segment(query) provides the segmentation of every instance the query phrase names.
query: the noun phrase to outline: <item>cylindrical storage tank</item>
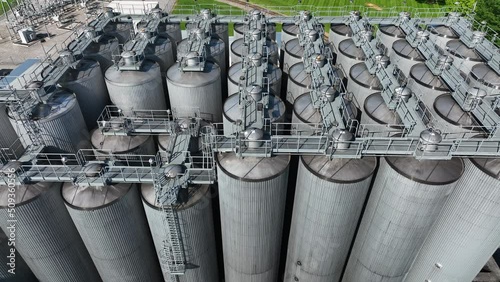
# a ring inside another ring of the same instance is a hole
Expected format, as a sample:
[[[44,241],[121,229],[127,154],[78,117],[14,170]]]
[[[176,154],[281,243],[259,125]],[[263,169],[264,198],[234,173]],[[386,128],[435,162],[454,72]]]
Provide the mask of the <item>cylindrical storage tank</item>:
[[[285,50],[285,46],[287,42],[293,39],[297,38],[298,35],[300,31],[299,26],[294,23],[283,23],[282,27],[281,38],[281,42],[280,49]]]
[[[463,172],[464,168],[463,161],[457,158],[445,161],[439,160],[418,160],[412,157],[386,157],[380,159],[380,166],[367,203],[342,281],[347,282],[369,281],[386,282],[398,282],[402,281],[424,241],[432,225],[439,215],[442,208]]]
[[[324,282],[339,281],[351,244],[354,239],[355,232],[377,162],[376,157],[367,157],[360,159],[348,159],[340,158],[331,160],[325,156],[302,156],[299,164],[292,220],[288,248],[284,282],[302,281],[313,282]]]
[[[180,23],[176,23],[168,22],[164,24],[160,22],[158,33],[161,36],[165,36],[169,38],[172,44],[172,46],[174,58],[176,58],[177,50],[177,46],[182,40],[182,34],[181,30]]]
[[[113,36],[105,35],[100,35],[98,42],[93,41],[89,44],[87,48],[83,52],[83,57],[97,60],[99,62],[101,69],[103,73],[111,66],[113,65],[113,52],[119,52],[119,43],[117,38]]]
[[[216,62],[220,66],[221,76],[226,80],[226,67],[227,65],[226,60],[225,45],[223,40],[216,37],[212,37],[207,51],[207,58],[212,61]],[[178,46],[177,60],[180,61],[182,58],[187,56],[190,52],[189,47],[190,47],[190,43],[188,39],[184,39]]]
[[[134,31],[133,27],[132,22],[116,22],[110,21],[103,29],[104,34],[113,36],[117,38],[119,42],[119,44],[124,44],[130,39],[132,34]]]
[[[489,66],[485,64],[476,64],[472,69],[472,70],[467,81],[471,87],[477,87],[486,91],[488,95],[500,95],[500,76]]]
[[[62,194],[67,208],[81,236],[100,275],[104,281],[116,282],[125,280],[132,281],[163,281],[163,278],[141,202],[137,184],[118,184],[99,187],[82,187],[65,182],[62,189]]]
[[[444,25],[430,25],[428,26],[428,30],[430,33],[430,40],[436,44],[439,47],[444,50],[448,41],[456,39],[459,39],[459,37],[450,26]]]
[[[40,103],[31,110],[30,119],[37,122],[40,131],[38,135],[44,142],[46,146],[52,146],[58,148],[63,151],[69,153],[75,153],[81,149],[90,149],[90,135],[88,131],[81,111],[75,95],[64,90],[57,90],[45,103]],[[23,136],[22,143],[26,146],[31,144],[31,140],[27,136],[24,126],[20,120],[16,121],[12,112],[8,113],[14,128],[19,136]]]
[[[24,150],[22,142],[18,141],[18,136],[16,131],[12,123],[9,118],[8,112],[8,108],[5,103],[0,103],[0,132],[3,134],[0,134],[0,148],[11,148],[12,151],[9,153],[15,154],[14,158],[17,159],[23,154]]]
[[[339,51],[337,57],[337,65],[341,65],[343,70],[346,75],[348,74],[352,66],[360,62],[364,61],[366,57],[362,48],[356,46],[351,38],[343,41],[339,45]]]
[[[166,110],[166,98],[163,91],[161,71],[159,64],[149,60],[143,62],[141,70],[137,71],[126,70],[122,71],[111,66],[105,73],[105,79],[111,102],[121,109],[124,115],[128,115],[132,114],[133,110]]]
[[[296,38],[288,41],[285,46],[284,62],[283,67],[283,72],[288,73],[289,68],[295,64],[303,61],[304,52],[304,48],[299,44],[299,40],[300,39]]]
[[[22,257],[17,253],[11,254],[11,248],[9,245],[9,238],[0,228],[0,280],[4,282],[34,282],[38,281]],[[8,233],[11,234],[16,234],[14,233]]]
[[[212,24],[212,34],[215,34],[219,39],[223,40],[224,44],[225,58],[225,62],[226,64],[225,69],[229,69],[229,45],[230,47],[229,40],[229,32],[228,30],[229,28],[227,23],[214,23],[216,24]]]
[[[175,144],[175,138],[171,135],[157,135],[156,139],[158,146],[158,150],[163,151],[170,151],[172,146]],[[188,150],[192,153],[196,153],[201,151],[203,147],[201,134],[200,133],[198,137],[196,137],[191,135]],[[179,122],[179,126],[182,128],[184,124],[182,123],[191,123],[191,119],[181,119]],[[200,122],[200,129],[211,124],[207,122],[202,120]]]
[[[212,210],[212,200],[210,192],[210,188],[207,184],[199,186],[189,187],[189,199],[187,203],[175,207],[176,213],[178,218],[179,226],[187,264],[197,266],[192,268],[188,267],[184,275],[176,276],[179,278],[174,282],[220,282],[217,267],[217,257],[215,245],[215,237]],[[153,185],[149,184],[143,184],[141,188],[143,204],[149,224],[157,254],[158,256],[164,245],[164,241],[167,237],[164,226],[166,219],[165,212],[162,212],[160,205],[156,203],[155,191]],[[166,274],[165,281],[173,282]]]
[[[365,100],[369,95],[373,94],[382,90],[382,86],[376,74],[371,74],[368,69],[365,63],[361,62],[356,64],[350,68],[349,75],[350,79],[347,86],[347,91],[352,92],[359,105],[363,105]]]
[[[61,194],[61,183],[40,182],[35,184],[17,185],[12,193],[8,186],[0,186],[0,216],[4,219],[0,223],[1,229],[8,235],[12,229],[15,234],[15,248],[19,253],[39,280],[43,282],[64,282],[73,281],[77,282],[102,281],[79,234],[66,209]],[[17,222],[13,228],[9,229],[12,223],[7,221],[10,213],[9,200],[14,194],[16,200],[15,209],[15,218]]]
[[[293,123],[292,128],[298,135],[313,135],[321,133],[322,123],[322,116],[318,108],[314,108],[311,97],[309,92],[300,95],[293,103],[292,123]]]
[[[452,55],[454,59],[453,64],[461,71],[465,73],[470,73],[472,69],[475,65],[484,61],[480,55],[474,50],[476,49],[469,48],[463,43],[459,40],[452,40],[447,42],[446,46],[446,50]]]
[[[175,63],[175,59],[171,40],[168,37],[158,36],[154,43],[155,44],[150,44],[146,47],[145,52],[146,58],[154,61],[158,63],[160,67],[161,73],[166,73],[169,68]]]
[[[245,41],[241,38],[233,41],[231,45],[231,65],[232,65],[238,62],[242,61],[243,49],[243,48],[247,48],[243,45]],[[267,49],[269,53],[268,63],[278,64],[279,57],[278,50],[279,49],[275,41],[267,39],[266,42]],[[260,50],[259,50],[255,50],[253,51],[260,52]],[[263,53],[263,57],[267,56]],[[252,51],[251,51],[247,53],[252,53]]]
[[[242,75],[242,62],[237,62],[230,67],[228,73],[228,93],[231,94],[239,92],[239,86],[240,78]],[[281,69],[275,64],[268,64],[268,68],[266,74],[271,90],[275,93],[281,93],[281,89],[282,73]]]
[[[438,96],[435,100],[433,106],[434,112],[436,113],[435,117],[438,121],[441,126],[442,133],[464,133],[474,131],[481,133],[481,126],[470,112],[465,112],[461,107],[449,93]],[[455,135],[454,137],[460,137]]]
[[[399,27],[395,25],[389,24],[380,24],[378,30],[376,33],[376,36],[386,48],[386,56],[390,56],[392,52],[392,46],[394,42],[400,39],[405,39],[406,35],[403,30]]]
[[[349,25],[342,23],[338,24],[336,23],[332,23],[330,27],[329,37],[329,41],[332,42],[335,48],[335,52],[338,53],[339,47],[340,42],[341,42],[352,37],[353,35],[352,29],[351,29]]]
[[[418,50],[418,49],[414,48],[408,43],[406,39],[401,39],[393,42],[391,55],[390,54],[390,59],[391,63],[397,65],[398,69],[407,77],[409,76],[411,68],[416,64],[420,62],[424,62],[425,60]]]
[[[278,281],[278,271],[287,187],[290,156],[278,156],[266,158],[258,158],[250,157],[240,158],[234,153],[221,153],[217,157],[220,209],[225,277],[225,281],[252,282],[273,282]]]
[[[169,93],[169,97],[172,109],[176,110],[184,115],[194,117],[198,108],[203,119],[216,122],[222,121],[222,107],[221,70],[217,64],[207,61],[202,72],[189,71],[185,72],[179,70],[177,64],[171,67],[167,73],[167,84]]]
[[[397,133],[401,133],[403,125],[402,126],[402,121],[397,112],[388,108],[380,92],[378,92],[368,96],[364,102],[364,108],[363,113],[361,119],[361,124],[368,124],[366,125],[374,124],[389,125],[389,127],[383,130],[391,134],[389,132]]]
[[[305,68],[304,63],[300,62],[291,66],[288,71],[288,75],[287,92],[286,99],[289,103],[293,104],[295,100],[301,95],[311,90],[309,88],[312,83],[312,79],[309,73],[306,72]]]
[[[101,69],[97,61],[88,59],[83,59],[77,62],[76,68],[69,68],[63,77],[58,82],[63,86],[76,94],[76,98],[82,112],[87,128],[92,129],[96,127],[98,119],[106,105],[109,104],[109,97]]]
[[[224,135],[230,135],[236,132],[237,127],[233,125],[237,120],[241,120],[241,109],[239,106],[239,99],[240,95],[236,93],[228,97],[225,102],[223,107],[224,111],[223,110]],[[283,101],[277,96],[273,94],[269,94],[268,98],[269,98],[268,108],[264,108],[264,117],[269,118],[271,122],[285,122],[285,105]]]
[[[129,136],[117,135],[106,135],[102,134],[101,130],[97,129],[92,132],[91,140],[92,142],[92,147],[95,149],[97,154],[107,155],[110,153],[114,154],[118,154],[151,155],[156,155],[156,149],[154,141],[152,136],[144,135],[133,135]]]
[[[413,80],[413,82],[408,84],[408,85],[414,93],[427,107],[434,116],[435,112],[433,108],[434,100],[440,95],[449,92],[450,90],[444,81],[438,75],[434,75],[428,67],[424,63],[420,63],[413,66],[410,71],[410,76]]]
[[[476,158],[465,161],[465,171],[463,177],[459,180],[427,238],[406,278],[407,282],[423,281],[427,279],[434,281],[448,281],[452,282],[467,281],[472,281],[499,246],[500,238],[500,187],[499,177],[500,173],[500,163],[498,158]]]
[[[244,37],[245,32],[249,32],[249,28],[247,24],[243,23],[235,23],[234,26],[234,40],[240,39]],[[268,23],[267,26],[267,37],[272,40],[276,40],[276,24],[274,23]]]

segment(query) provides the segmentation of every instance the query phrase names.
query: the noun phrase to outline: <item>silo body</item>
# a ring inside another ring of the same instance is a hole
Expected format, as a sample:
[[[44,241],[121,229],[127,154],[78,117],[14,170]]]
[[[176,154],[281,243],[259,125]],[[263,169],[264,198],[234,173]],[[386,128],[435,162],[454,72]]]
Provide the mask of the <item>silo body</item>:
[[[110,67],[105,74],[105,79],[111,101],[115,105],[122,110],[124,115],[128,115],[132,114],[133,110],[166,110],[166,98],[163,91],[161,71],[159,64],[152,61],[145,60],[140,71],[119,70],[114,67]]]
[[[172,44],[174,58],[176,58],[177,50],[177,46],[182,40],[182,35],[181,30],[180,23],[176,23],[168,22],[169,23],[162,24],[161,23],[159,27],[162,29],[158,33],[163,36],[167,36],[170,40]]]
[[[13,152],[11,152],[16,154],[16,159],[22,155],[24,150],[19,142],[16,142],[18,136],[11,122],[7,113],[8,109],[5,103],[0,103],[0,132],[3,134],[0,134],[0,148],[12,148]]]
[[[420,63],[413,66],[410,71],[410,76],[413,80],[413,82],[408,84],[411,89],[414,93],[427,107],[431,113],[435,116],[436,114],[433,105],[436,98],[440,95],[449,92],[449,88],[445,83],[440,77],[441,76],[434,75],[424,63]]]
[[[56,90],[57,92],[48,99],[45,104],[41,103],[36,106],[31,113],[31,119],[36,120],[41,131],[38,135],[44,140],[46,146],[52,146],[69,153],[75,153],[81,149],[86,149],[90,148],[90,136],[88,131],[81,111],[75,95],[63,90]],[[19,136],[24,136],[22,144],[26,146],[31,144],[24,127],[20,121],[16,121],[10,112],[11,122]]]
[[[409,76],[411,68],[416,64],[421,63],[419,62],[424,62],[424,58],[417,49],[412,47],[405,39],[401,39],[393,42],[391,55],[390,56],[390,60],[393,64],[397,65],[398,69],[407,77]]]
[[[230,47],[229,41],[229,37],[228,24],[226,23],[217,23],[212,25],[212,33],[214,33],[219,39],[223,40],[224,44],[225,58],[225,70],[229,68],[229,45]]]
[[[228,91],[229,95],[239,92],[239,82],[242,75],[242,62],[237,62],[230,67],[228,73]],[[281,69],[276,65],[272,64],[268,64],[268,68],[266,74],[266,76],[270,85],[270,89],[275,93],[281,93],[281,89],[282,73]]]
[[[322,117],[320,112],[318,108],[314,108],[312,102],[311,97],[309,92],[300,95],[293,103],[292,123],[293,123],[292,128],[300,135],[314,135],[320,132],[322,121]]]
[[[215,245],[215,237],[212,213],[212,201],[210,193],[210,188],[208,185],[189,187],[189,202],[175,207],[179,222],[186,260],[187,264],[194,267],[188,267],[183,275],[177,276],[178,280],[172,281],[169,275],[165,275],[164,279],[168,282],[220,282],[217,267],[217,257]],[[164,225],[166,219],[165,214],[155,202],[155,191],[152,184],[143,184],[141,189],[143,205],[152,235],[157,255],[162,250],[164,246],[163,242],[167,237]]]
[[[170,67],[175,64],[175,59],[171,40],[167,37],[158,36],[154,44],[148,45],[145,50],[146,58],[154,61],[158,63],[160,67],[162,74],[165,74]]]
[[[245,32],[246,32],[250,31],[248,25],[244,23],[235,23],[234,26],[234,39],[236,40],[244,37]],[[268,37],[272,40],[276,40],[276,24],[274,23],[268,23],[267,25],[267,29]]]
[[[352,29],[351,29],[349,25],[343,24],[334,24],[332,23],[330,28],[329,37],[329,41],[332,42],[335,48],[335,51],[338,55],[339,51],[339,46],[340,42],[341,42],[352,37],[353,35]]]
[[[293,65],[289,68],[288,77],[287,92],[286,99],[289,103],[293,104],[296,99],[301,95],[311,90],[308,88],[312,82],[311,76],[305,70],[304,63],[301,62]]]
[[[392,52],[392,46],[394,42],[400,39],[404,39],[407,35],[398,26],[389,24],[387,25],[379,25],[379,29],[377,31],[376,36],[381,42],[385,47],[387,56],[390,56]]]
[[[297,38],[297,36],[299,32],[299,27],[293,23],[283,23],[282,27],[281,38],[281,42],[280,49],[284,51],[286,43],[291,40]]]
[[[364,107],[363,113],[361,119],[361,124],[370,125],[375,124],[388,125],[390,126],[384,129],[387,133],[388,131],[390,135],[393,135],[389,132],[396,133],[400,133],[402,128],[402,121],[397,112],[388,108],[380,92],[377,92],[367,97],[364,102]]]
[[[111,66],[113,65],[113,61],[112,52],[118,52],[119,44],[117,37],[106,35],[102,35],[97,42],[92,41],[89,45],[83,52],[84,58],[88,58],[97,60],[99,62],[101,69],[103,73]]]
[[[478,131],[479,135],[481,126],[476,120],[471,113],[465,112],[450,94],[446,93],[441,95],[436,98],[434,103],[433,108],[436,114],[435,117],[438,121],[441,126],[441,131],[444,133],[462,133],[474,131]],[[455,135],[456,138],[460,136]]]
[[[492,68],[485,64],[476,64],[473,68],[467,81],[471,87],[477,87],[486,91],[490,95],[500,95],[500,77]]]
[[[163,281],[162,275],[156,255],[140,198],[137,184],[119,184],[100,187],[80,187],[69,183],[65,183],[62,190],[62,194],[69,213],[78,230],[103,281],[115,282],[126,281],[141,281],[148,282]]]
[[[382,86],[376,74],[371,74],[368,70],[366,63],[362,62],[352,66],[349,72],[349,76],[350,80],[347,86],[347,91],[352,92],[359,105],[363,105],[365,100],[369,95],[373,94],[382,90]]]
[[[366,58],[363,50],[355,45],[353,39],[349,39],[342,41],[339,45],[339,51],[337,55],[337,65],[341,65],[343,70],[346,75],[349,73],[352,66],[360,62],[363,62]]]
[[[300,39],[296,38],[288,41],[285,46],[284,62],[283,69],[284,73],[288,73],[288,69],[295,64],[303,61],[304,52],[304,48],[299,44],[299,40]]]
[[[289,156],[279,156],[267,158],[260,158],[246,157],[241,159],[234,154],[218,154],[218,172],[219,194],[225,277],[225,281],[252,282],[274,282],[278,280],[278,271],[286,195],[287,191]]]
[[[61,194],[61,184],[45,182],[27,185],[17,185],[15,189],[16,200],[15,213],[16,224],[15,235],[16,249],[28,265],[31,270],[41,282],[64,282],[73,281],[77,282],[102,281],[79,234],[66,209]],[[0,185],[0,199],[1,203],[0,214],[3,219],[8,219],[8,187]],[[5,233],[9,235],[9,222],[2,220],[0,226]]]
[[[460,39],[450,26],[442,25],[431,25],[427,27],[430,34],[430,40],[436,44],[439,47],[444,50],[448,41],[456,39]]]
[[[233,41],[231,45],[231,65],[236,63],[242,61],[243,49],[247,47],[243,46],[244,42],[243,38],[241,38]],[[278,64],[279,58],[278,49],[279,49],[275,41],[268,39],[266,42],[269,57],[267,61],[274,64]],[[263,53],[263,57],[267,56]],[[259,50],[256,51],[260,52]]]
[[[11,259],[6,256],[11,256],[9,243],[7,235],[0,229],[0,281],[7,282],[34,282],[38,281],[26,263],[20,255],[16,251],[14,261],[12,262],[14,267],[14,274],[10,273],[11,268],[8,263],[11,263]]]
[[[406,274],[424,241],[432,225],[438,217],[442,208],[463,172],[463,163],[461,159],[453,159],[446,161],[425,160],[420,161],[412,157],[386,157],[381,159],[381,164],[371,191],[343,278],[343,282],[373,281],[384,282],[401,282]]]
[[[208,47],[207,58],[212,61],[216,62],[220,68],[221,76],[225,81],[226,77],[227,64],[226,61],[226,54],[224,41],[216,37],[213,37],[210,42],[210,44]],[[178,46],[177,60],[180,61],[182,57],[184,57],[190,52],[189,49],[190,45],[188,39],[184,39]]]
[[[113,36],[117,38],[119,42],[119,44],[124,44],[131,38],[131,34],[134,32],[132,23],[130,22],[122,22],[124,23],[110,21],[111,22],[106,25],[103,30],[103,31],[106,35],[110,35]]]
[[[81,109],[87,128],[92,129],[96,127],[98,119],[106,105],[109,104],[109,95],[104,81],[103,74],[97,61],[88,59],[82,59],[77,63],[76,68],[69,68],[65,75],[59,81],[62,86],[68,89],[76,94],[76,98]]]
[[[205,67],[203,72],[183,72],[179,70],[177,65],[172,66],[167,73],[167,83],[170,102],[173,110],[177,110],[186,115],[193,117],[197,111],[190,108],[198,108],[203,119],[217,122],[221,121],[222,117],[221,70],[217,64],[210,62],[206,62]]]
[[[117,154],[150,155],[156,155],[156,148],[152,136],[142,135],[133,135],[129,136],[117,135],[103,135],[99,129],[97,129],[92,132],[91,140],[92,142],[92,147],[97,150],[97,154],[106,155],[110,153]]]
[[[498,159],[477,159],[465,160],[465,171],[463,177],[459,180],[427,238],[406,278],[406,282],[424,281],[424,280],[453,282],[472,281],[499,246],[500,242],[500,191],[500,183],[498,179],[500,164]],[[435,263],[442,265],[441,269],[436,268]]]
[[[449,40],[446,45],[446,50],[452,55],[454,60],[453,63],[459,70],[467,74],[469,74],[474,66],[479,63],[484,62],[481,56],[473,49],[469,48],[463,43],[459,40]]]
[[[299,164],[291,229],[289,241],[284,282],[304,281],[311,282],[324,282],[339,281],[354,235],[377,162],[376,157],[366,157],[362,159],[334,159],[330,161],[328,157],[322,156],[302,156]]]

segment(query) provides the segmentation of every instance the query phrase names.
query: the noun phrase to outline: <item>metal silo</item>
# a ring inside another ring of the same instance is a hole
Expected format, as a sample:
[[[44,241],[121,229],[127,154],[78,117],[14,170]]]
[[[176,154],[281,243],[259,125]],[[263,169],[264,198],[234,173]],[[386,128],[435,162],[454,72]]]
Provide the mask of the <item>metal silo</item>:
[[[249,31],[248,29],[248,25],[244,23],[235,23],[234,26],[234,39],[236,40],[244,37],[244,33]],[[267,26],[267,37],[272,40],[276,40],[276,24],[274,23],[268,23]]]
[[[390,24],[384,25],[380,24],[376,36],[381,42],[385,47],[387,56],[390,56],[392,52],[392,46],[394,42],[400,39],[405,39],[406,35],[401,28],[395,25]]]
[[[201,185],[199,186],[189,187],[189,201],[184,204],[175,206],[176,213],[178,217],[182,242],[184,249],[187,264],[194,267],[187,267],[185,274],[179,276],[175,282],[220,282],[217,267],[217,257],[215,245],[215,237],[212,210],[212,197],[209,185]],[[165,213],[161,211],[160,205],[155,202],[155,191],[152,184],[143,184],[141,188],[143,204],[149,224],[149,225],[158,256],[164,245],[165,236],[166,238],[164,223],[166,219]],[[166,281],[172,282],[169,277],[164,277]]]
[[[230,67],[228,73],[228,91],[229,95],[231,95],[238,92],[239,88],[240,77],[243,75],[242,68],[242,62],[237,62]],[[282,73],[281,69],[275,64],[268,64],[268,68],[266,74],[270,87],[274,93],[280,93],[281,89]]]
[[[347,282],[369,281],[388,282],[402,281],[424,241],[432,225],[438,217],[442,208],[463,172],[464,168],[462,159],[440,160],[418,160],[412,157],[386,157],[380,159],[380,166],[367,203],[342,281]]]
[[[299,31],[299,26],[294,23],[283,23],[282,28],[280,49],[284,51],[286,43],[290,40],[297,38],[298,35],[300,30]]]
[[[341,65],[344,72],[347,76],[352,66],[360,62],[364,61],[366,57],[362,48],[356,46],[352,39],[348,39],[339,43],[339,48],[337,56],[337,65]]]
[[[243,38],[241,38],[233,41],[230,48],[231,48],[231,65],[236,63],[242,61],[243,50],[245,46],[244,47],[244,42]],[[267,48],[266,49],[269,54],[268,62],[275,64],[278,64],[279,57],[278,50],[279,49],[275,41],[268,39],[267,41],[266,39],[266,44]],[[267,54],[262,55],[265,57],[266,55]]]
[[[449,93],[440,95],[436,98],[433,105],[433,109],[435,113],[435,118],[440,122],[441,128],[443,132],[468,132],[472,130],[480,132],[480,128],[481,126],[470,112],[465,112],[461,107]]]
[[[100,129],[95,129],[92,133],[91,139],[93,148],[96,149],[98,154],[107,154],[111,153],[116,154],[125,154],[148,155],[152,155],[156,154],[156,147],[152,136],[144,135],[133,135],[129,136],[117,135],[106,135],[102,134]]]
[[[410,78],[414,79],[408,85],[411,89],[435,116],[435,112],[432,106],[434,104],[434,100],[440,95],[449,92],[450,90],[443,80],[438,75],[434,75],[425,63],[420,63],[413,66],[410,71]]]
[[[83,52],[83,57],[97,60],[99,62],[102,72],[105,72],[109,67],[113,65],[113,61],[112,54],[115,50],[119,50],[119,45],[117,37],[106,35],[101,35],[97,41],[92,41],[88,46]]]
[[[448,41],[455,39],[459,39],[459,37],[451,27],[447,25],[429,25],[427,29],[430,33],[430,39],[439,47],[444,50]]]
[[[182,40],[182,35],[181,30],[180,23],[177,23],[167,22],[165,23],[160,23],[158,27],[158,34],[161,36],[168,37],[172,44],[173,54],[174,58],[176,58],[177,50],[177,46]]]
[[[87,128],[92,129],[96,127],[98,118],[107,104],[109,104],[109,97],[101,69],[97,61],[88,59],[81,59],[74,68],[69,68],[63,77],[58,82],[63,86],[76,94],[77,101],[80,106]]]
[[[347,86],[347,91],[352,92],[359,105],[363,105],[365,100],[369,95],[373,94],[382,90],[382,86],[376,74],[371,74],[368,69],[365,63],[361,62],[356,64],[350,68],[349,75],[350,79]]]
[[[15,226],[15,247],[38,279],[43,282],[64,282],[73,281],[77,282],[102,281],[80,236],[65,207],[61,194],[61,183],[40,182],[34,184],[16,185],[14,194],[16,199],[15,212],[15,218],[17,222]],[[8,186],[0,186],[0,216],[4,219],[9,218],[9,210],[8,200],[10,192]],[[9,222],[2,220],[0,226],[6,234],[10,234]]]
[[[104,34],[113,36],[117,38],[119,42],[119,44],[124,44],[132,37],[130,36],[134,33],[132,22],[122,22],[124,23],[110,21],[103,29]]]
[[[312,80],[310,74],[305,71],[304,63],[303,62],[292,65],[288,70],[288,78],[286,98],[287,102],[293,104],[295,100],[301,95],[305,93],[310,91],[309,87],[311,86]]]
[[[499,176],[500,172],[500,163],[498,158],[476,158],[465,161],[465,171],[463,176],[458,182],[445,205],[439,217],[425,241],[405,280],[407,282],[423,281],[427,279],[431,281],[444,281],[451,282],[472,281],[480,271],[498,247],[500,240],[500,188]]]
[[[287,192],[288,172],[290,156],[278,156],[266,158],[260,158],[250,157],[240,158],[233,153],[223,153],[218,155],[218,172],[219,194],[225,277],[225,281],[252,282],[273,282],[278,281],[278,271],[286,196]]]
[[[353,35],[352,29],[351,29],[349,25],[342,23],[340,24],[332,23],[330,27],[329,37],[329,41],[332,42],[335,48],[335,51],[338,55],[339,46],[340,42],[341,42],[352,37]]]
[[[179,69],[177,64],[171,67],[167,73],[167,82],[170,102],[172,109],[180,111],[189,116],[193,117],[199,111],[189,108],[194,108],[199,109],[203,119],[218,122],[222,120],[222,106],[221,73],[219,66],[215,63],[207,61],[202,72],[188,71],[184,72]],[[198,64],[195,57],[194,60],[188,60],[188,63]]]
[[[471,87],[477,87],[486,91],[490,95],[496,95],[500,94],[500,76],[489,66],[485,64],[476,64],[472,69],[468,78],[467,81]]]
[[[473,48],[469,48],[463,43],[459,40],[452,40],[447,42],[446,46],[446,50],[452,55],[454,59],[453,63],[456,67],[462,71],[467,74],[471,72],[472,68],[479,63],[484,62],[484,60]]]
[[[33,282],[38,281],[35,276],[21,256],[17,253],[11,254],[10,249],[8,238],[0,228],[0,280],[4,282]],[[11,272],[14,267],[14,273]],[[13,257],[12,259],[9,257]]]
[[[170,135],[158,135],[156,139],[158,146],[158,150],[165,151],[171,151],[172,147],[175,143],[175,139]],[[192,153],[196,153],[202,151],[202,139],[200,136],[196,137],[191,135],[188,150]],[[184,128],[184,125],[188,125],[188,128],[193,121],[190,119],[181,119],[177,122],[180,128]],[[207,122],[202,120],[200,122],[200,128],[211,125]]]
[[[5,103],[0,103],[0,132],[3,134],[0,134],[0,148],[11,148],[16,155],[16,159],[20,157],[24,153],[24,149],[21,144],[17,141],[18,137],[17,133],[13,126],[13,125],[9,119],[8,112],[8,108]]]
[[[346,262],[351,244],[354,239],[355,232],[377,163],[377,159],[373,157],[367,157],[360,159],[335,159],[331,160],[325,156],[302,156],[299,166],[290,235],[289,239],[285,277],[285,281],[329,282],[334,281],[339,281],[344,266]]]
[[[367,97],[364,102],[364,108],[363,113],[361,119],[361,124],[375,124],[390,125],[393,130],[388,129],[390,128],[385,129],[386,131],[401,132],[402,121],[398,113],[394,110],[389,109],[380,92],[377,92]]]
[[[44,141],[46,146],[52,146],[69,153],[75,153],[81,149],[86,149],[90,148],[90,135],[88,131],[81,111],[75,95],[64,90],[58,90],[44,103],[40,103],[31,110],[30,119],[37,122],[40,131],[38,134]],[[12,125],[19,136],[25,136],[21,139],[24,146],[31,145],[31,141],[27,136],[24,126],[19,120],[15,121],[14,113],[9,111],[9,115]]]
[[[390,56],[390,60],[393,64],[397,65],[398,69],[407,77],[409,76],[411,68],[416,64],[420,62],[424,62],[425,60],[418,50],[419,49],[413,48],[405,39],[401,39],[394,42],[392,46],[392,51]]]
[[[175,59],[171,40],[167,37],[158,36],[154,43],[147,46],[145,50],[146,59],[150,59],[156,62],[160,65],[160,70],[164,75],[170,67],[175,64]]]
[[[304,48],[299,44],[299,40],[300,39],[296,38],[288,41],[285,46],[285,50],[283,68],[284,73],[288,73],[289,68],[295,64],[298,63],[302,62],[304,54]]]
[[[67,209],[81,236],[100,275],[104,281],[116,282],[121,281],[133,281],[156,282],[163,281],[163,278],[141,202],[137,184],[118,184],[99,187],[85,187],[74,185],[70,183],[64,183],[62,193]]]
[[[131,114],[133,110],[166,110],[166,98],[163,89],[161,71],[159,64],[149,60],[145,60],[142,65],[141,70],[137,71],[129,70],[120,70],[114,67],[109,67],[105,74],[105,79],[111,101],[114,104],[123,111],[124,115]],[[132,52],[123,52],[122,57],[127,58],[135,56]]]

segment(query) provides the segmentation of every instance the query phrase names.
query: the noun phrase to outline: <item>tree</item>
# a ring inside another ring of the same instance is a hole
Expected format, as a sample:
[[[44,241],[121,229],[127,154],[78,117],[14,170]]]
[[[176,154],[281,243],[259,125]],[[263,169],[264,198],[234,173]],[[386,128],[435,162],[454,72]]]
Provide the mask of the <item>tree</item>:
[[[477,2],[475,19],[480,22],[482,21],[486,21],[487,25],[490,27],[500,35],[500,17],[499,19],[500,11],[500,1],[496,0],[478,0]]]

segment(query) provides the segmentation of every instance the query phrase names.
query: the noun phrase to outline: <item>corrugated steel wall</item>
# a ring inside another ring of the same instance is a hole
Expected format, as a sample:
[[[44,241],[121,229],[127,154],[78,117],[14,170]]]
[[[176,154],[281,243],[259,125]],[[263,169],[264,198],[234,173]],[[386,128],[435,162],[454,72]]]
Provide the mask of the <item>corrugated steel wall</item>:
[[[0,228],[0,281],[7,282],[33,282],[38,281],[35,276],[29,268],[26,263],[18,252],[15,252],[13,260],[11,263],[11,258],[6,257],[11,255],[12,257],[10,249],[16,246],[10,246],[8,239],[9,239]],[[12,263],[14,274],[10,273],[12,267],[7,264]],[[10,240],[11,244],[16,241]]]

